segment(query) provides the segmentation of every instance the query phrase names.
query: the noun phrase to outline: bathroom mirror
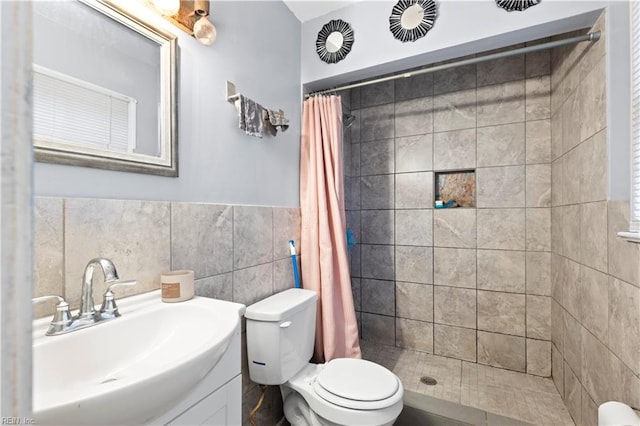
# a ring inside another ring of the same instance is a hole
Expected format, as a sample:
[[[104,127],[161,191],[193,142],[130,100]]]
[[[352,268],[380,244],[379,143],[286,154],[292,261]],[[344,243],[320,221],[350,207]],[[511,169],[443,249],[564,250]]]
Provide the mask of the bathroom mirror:
[[[318,35],[316,42],[316,51],[322,61],[329,63],[336,63],[345,58],[350,51],[354,41],[354,33],[349,23],[339,19],[337,20],[332,20],[323,26]]]
[[[429,30],[433,27],[437,14],[437,6],[434,0],[400,0],[395,5],[389,18],[390,30],[395,38],[403,42],[414,41],[425,36]]]
[[[333,53],[338,51],[342,47],[344,40],[343,35],[337,31],[333,31],[328,37],[326,43],[326,48],[328,52]]]
[[[401,16],[400,22],[402,27],[405,29],[413,29],[417,27],[421,22],[424,16],[425,10],[417,3],[404,10]]]
[[[105,0],[76,0],[60,2],[33,2],[33,112],[35,157],[36,161],[169,176],[178,176],[177,141],[176,79],[177,67],[177,41],[174,35],[153,27]]]

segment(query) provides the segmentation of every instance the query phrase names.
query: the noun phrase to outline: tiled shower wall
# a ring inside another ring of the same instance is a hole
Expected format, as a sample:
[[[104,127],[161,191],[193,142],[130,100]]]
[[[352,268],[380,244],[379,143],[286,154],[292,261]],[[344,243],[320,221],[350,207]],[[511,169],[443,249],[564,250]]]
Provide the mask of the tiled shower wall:
[[[35,296],[53,294],[63,295],[74,309],[78,307],[84,267],[91,258],[102,256],[112,259],[122,279],[137,279],[136,287],[118,289],[118,297],[160,289],[160,274],[171,269],[194,269],[197,295],[232,301],[249,305],[274,293],[294,286],[288,240],[300,241],[300,208],[290,208],[119,200],[36,197],[35,202]],[[278,387],[270,387],[266,400],[257,418],[259,424],[274,424],[282,418],[282,404]],[[246,339],[243,333],[243,419],[258,400],[259,388],[249,381],[246,358]],[[102,275],[98,272],[94,290],[94,299],[99,305],[104,289]],[[51,315],[54,304],[35,307],[37,316]]]
[[[598,42],[555,49],[552,54],[552,214],[552,326],[551,330],[553,379],[576,424],[597,425],[597,405],[609,400],[618,400],[640,409],[640,245],[627,242],[616,235],[618,231],[627,230],[629,225],[629,203],[625,201],[607,201],[606,59],[604,19],[602,15],[591,31],[601,30],[604,37]]]
[[[543,376],[551,374],[550,311],[550,199],[551,183],[550,146],[550,53],[546,51],[408,78],[352,90],[349,105],[357,119],[350,131],[350,144],[345,145],[346,202],[348,227],[357,232],[359,243],[351,251],[352,280],[363,339]],[[476,208],[434,209],[434,172],[460,169],[476,169]]]

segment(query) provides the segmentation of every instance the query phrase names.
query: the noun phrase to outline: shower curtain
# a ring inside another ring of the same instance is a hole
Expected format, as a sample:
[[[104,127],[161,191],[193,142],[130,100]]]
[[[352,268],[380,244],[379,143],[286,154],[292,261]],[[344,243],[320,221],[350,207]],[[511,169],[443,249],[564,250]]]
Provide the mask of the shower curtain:
[[[342,357],[361,358],[355,311],[352,294],[347,250],[342,147],[343,137],[341,97],[337,96],[316,96],[305,100],[303,107],[303,121],[301,143],[300,176],[300,192],[302,223],[301,243],[303,287],[317,292],[319,297],[317,316],[314,361],[323,362]]]

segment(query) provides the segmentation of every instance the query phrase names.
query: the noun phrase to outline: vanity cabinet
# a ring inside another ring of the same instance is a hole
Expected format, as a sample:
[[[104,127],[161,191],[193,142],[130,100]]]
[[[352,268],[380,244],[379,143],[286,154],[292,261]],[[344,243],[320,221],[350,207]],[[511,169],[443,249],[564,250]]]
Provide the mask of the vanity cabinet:
[[[242,421],[242,387],[241,364],[241,334],[239,325],[225,353],[213,368],[191,391],[186,394],[165,412],[146,422],[147,425],[240,425]],[[172,386],[168,382],[166,386]]]
[[[235,378],[202,400],[169,423],[172,425],[183,425],[187,426],[196,425],[241,425],[241,393],[242,381],[240,375]]]

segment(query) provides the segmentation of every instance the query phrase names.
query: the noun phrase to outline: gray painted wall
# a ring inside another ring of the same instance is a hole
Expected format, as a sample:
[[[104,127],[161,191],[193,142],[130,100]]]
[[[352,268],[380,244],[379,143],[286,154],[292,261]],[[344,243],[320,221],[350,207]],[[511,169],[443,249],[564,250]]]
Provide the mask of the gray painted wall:
[[[630,110],[631,105],[630,70],[630,42],[629,3],[625,1],[611,1],[607,10],[607,33],[606,37],[607,49],[607,102],[608,162],[608,194],[610,200],[629,200],[631,192],[631,150],[630,146],[631,136]]]
[[[179,123],[179,178],[174,178],[41,163],[35,163],[35,196],[50,196],[159,200],[285,206],[299,206],[299,157],[301,100],[300,55],[300,23],[283,3],[278,1],[212,2],[211,19],[217,28],[218,38],[214,46],[206,47],[155,15],[148,16],[154,24],[178,34],[180,50]],[[235,107],[225,100],[225,80],[233,81],[241,92],[270,109],[282,108],[291,122],[289,130],[274,137],[258,138],[247,136],[237,128],[238,122]]]

